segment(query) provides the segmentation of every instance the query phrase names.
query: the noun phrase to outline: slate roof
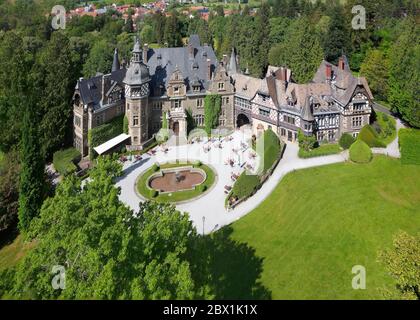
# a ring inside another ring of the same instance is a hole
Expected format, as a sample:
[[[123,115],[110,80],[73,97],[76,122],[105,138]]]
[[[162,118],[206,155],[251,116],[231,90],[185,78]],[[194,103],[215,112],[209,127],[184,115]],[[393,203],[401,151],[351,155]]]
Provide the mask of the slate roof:
[[[102,93],[102,87],[103,75],[99,75],[88,79],[80,79],[77,84],[80,94],[81,101],[86,105],[92,104],[95,110],[101,107]],[[126,69],[120,69],[113,72],[106,77],[105,78],[104,88],[106,93],[107,92],[106,88],[110,88],[113,84],[115,82],[121,86],[126,73]]]
[[[350,70],[347,65],[346,67],[347,61],[345,58],[345,66],[344,70],[342,70],[336,66],[324,60],[323,60],[314,77],[312,82],[319,83],[327,83],[326,70],[327,65],[330,65],[332,70],[333,78],[331,81],[332,95],[343,107],[348,104],[357,86],[363,86],[367,93],[369,99],[374,99],[372,94],[365,78],[363,77],[354,77]]]
[[[213,74],[218,63],[213,48],[207,45],[201,46],[198,35],[191,35],[188,45],[193,47],[194,55],[190,55],[188,47],[149,49],[147,56],[147,64],[151,78],[152,95],[154,94],[152,90],[162,84],[166,87],[174,70],[177,67],[181,73],[187,86],[187,94],[193,94],[192,81],[201,83],[201,93],[205,93],[209,87],[208,70],[208,66],[207,59],[210,59],[211,70]]]

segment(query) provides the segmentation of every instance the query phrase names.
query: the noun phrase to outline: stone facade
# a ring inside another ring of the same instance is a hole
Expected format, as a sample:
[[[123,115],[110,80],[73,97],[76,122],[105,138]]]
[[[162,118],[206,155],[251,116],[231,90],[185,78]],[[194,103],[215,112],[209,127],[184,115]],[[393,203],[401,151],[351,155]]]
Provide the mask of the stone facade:
[[[315,134],[319,141],[337,141],[343,132],[348,132],[356,136],[362,127],[370,121],[372,95],[365,79],[355,77],[351,74],[346,58],[342,57],[337,67],[323,60],[311,83],[305,84],[298,84],[293,81],[291,69],[270,66],[264,79],[254,78],[240,72],[234,49],[228,62],[226,56],[218,63],[212,48],[206,44],[202,45],[197,35],[192,35],[187,46],[179,48],[149,49],[147,45],[141,47],[137,38],[133,49],[131,61],[127,67],[120,67],[117,50],[115,51],[112,72],[106,75],[101,74],[89,79],[80,79],[77,84],[73,98],[74,116],[74,145],[85,157],[88,153],[88,131],[124,113],[127,117],[132,145],[141,147],[151,139],[161,128],[164,114],[169,127],[175,134],[184,137],[187,133],[187,117],[191,116],[197,127],[204,126],[204,100],[207,94],[219,94],[223,100],[219,117],[219,128],[233,129],[244,124],[249,124],[256,135],[269,128],[273,129],[283,140],[296,141],[299,128],[307,135]]]

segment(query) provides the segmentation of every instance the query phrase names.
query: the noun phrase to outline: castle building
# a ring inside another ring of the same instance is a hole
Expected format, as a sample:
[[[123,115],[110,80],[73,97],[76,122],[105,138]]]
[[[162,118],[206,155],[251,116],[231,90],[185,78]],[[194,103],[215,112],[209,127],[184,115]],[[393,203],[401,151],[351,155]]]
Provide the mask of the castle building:
[[[319,142],[333,142],[338,140],[343,132],[347,132],[355,136],[370,119],[372,95],[365,78],[353,77],[345,57],[340,58],[338,67],[323,60],[311,83],[298,84],[293,81],[292,71],[286,68],[269,66],[266,75],[262,80],[242,73],[238,65],[238,58],[233,49],[229,59],[225,55],[222,61],[218,61],[212,48],[208,44],[201,45],[198,35],[192,35],[186,47],[152,49],[146,44],[142,45],[136,38],[129,66],[120,66],[117,49],[115,50],[111,73],[98,75],[89,79],[78,79],[73,98],[74,120],[74,145],[85,157],[89,152],[88,131],[124,114],[128,121],[127,144],[140,147],[147,144],[160,129],[164,120],[177,136],[183,137],[187,136],[187,117],[191,117],[196,127],[204,126],[204,98],[209,94],[219,94],[222,102],[219,118],[219,128],[233,129],[246,124],[250,125],[256,135],[271,127],[283,140],[296,141],[299,128],[307,135],[315,134]]]

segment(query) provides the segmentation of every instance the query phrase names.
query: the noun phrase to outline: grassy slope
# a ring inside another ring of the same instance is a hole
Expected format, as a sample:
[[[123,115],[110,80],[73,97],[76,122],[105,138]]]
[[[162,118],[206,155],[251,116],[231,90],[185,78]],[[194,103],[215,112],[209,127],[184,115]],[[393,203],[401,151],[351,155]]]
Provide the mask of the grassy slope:
[[[378,250],[391,245],[392,236],[400,229],[412,232],[420,230],[420,189],[418,185],[420,174],[420,166],[402,166],[399,161],[378,155],[369,165],[359,165],[350,163],[338,164],[297,171],[286,176],[272,194],[254,211],[234,224],[233,238],[246,242],[256,249],[256,255],[264,258],[263,284],[271,290],[275,299],[307,299],[312,298],[323,299],[361,299],[381,298],[382,294],[379,288],[392,286],[392,279],[386,274],[382,265],[377,262]],[[365,265],[367,273],[367,290],[353,290],[351,286],[352,275],[351,268],[358,264]]]
[[[18,235],[11,244],[7,244],[0,248],[0,271],[7,268],[14,266],[19,260],[25,256],[27,252],[35,246],[35,242],[24,242],[22,236]]]

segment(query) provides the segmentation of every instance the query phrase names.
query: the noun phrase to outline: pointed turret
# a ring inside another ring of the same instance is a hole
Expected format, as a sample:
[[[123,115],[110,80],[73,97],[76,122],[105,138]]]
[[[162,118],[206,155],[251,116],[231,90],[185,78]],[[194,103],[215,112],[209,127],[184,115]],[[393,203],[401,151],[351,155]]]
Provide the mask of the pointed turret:
[[[306,100],[301,113],[301,118],[304,120],[309,122],[314,120],[313,112],[312,111],[312,99],[314,99],[310,96],[307,96]]]
[[[118,49],[116,48],[114,52],[113,62],[112,67],[112,72],[116,71],[120,69],[119,57],[118,56]]]

